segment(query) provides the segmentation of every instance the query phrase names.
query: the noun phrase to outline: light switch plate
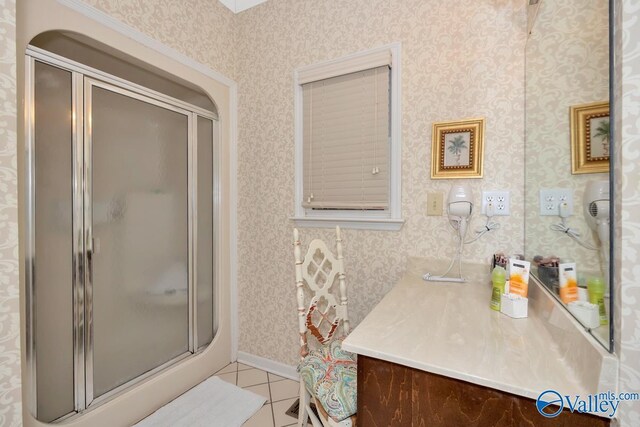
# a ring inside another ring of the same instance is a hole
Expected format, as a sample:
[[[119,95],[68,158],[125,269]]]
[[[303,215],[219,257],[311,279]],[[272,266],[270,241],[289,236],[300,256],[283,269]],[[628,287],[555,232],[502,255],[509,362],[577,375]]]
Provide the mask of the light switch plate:
[[[427,194],[427,216],[443,216],[443,192],[432,192]]]

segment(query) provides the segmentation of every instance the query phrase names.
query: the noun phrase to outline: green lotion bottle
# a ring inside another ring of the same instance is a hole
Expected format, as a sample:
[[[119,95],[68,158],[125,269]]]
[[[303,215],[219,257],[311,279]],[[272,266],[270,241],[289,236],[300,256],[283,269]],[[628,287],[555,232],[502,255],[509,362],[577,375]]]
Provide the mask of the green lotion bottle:
[[[496,266],[492,272],[492,286],[493,284],[492,295],[490,305],[491,310],[500,311],[501,307],[501,295],[505,292],[506,274],[506,270],[500,266]]]
[[[587,284],[588,294],[590,303],[598,305],[600,321],[600,325],[608,325],[608,317],[606,311],[604,298],[605,292],[605,284],[602,278],[596,276],[588,278]]]

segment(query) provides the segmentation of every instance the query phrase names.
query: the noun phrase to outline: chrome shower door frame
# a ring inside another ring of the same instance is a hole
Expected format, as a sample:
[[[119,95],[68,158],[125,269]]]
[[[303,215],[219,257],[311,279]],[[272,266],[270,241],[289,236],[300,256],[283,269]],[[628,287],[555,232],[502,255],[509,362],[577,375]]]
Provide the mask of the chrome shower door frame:
[[[25,274],[26,288],[26,350],[28,399],[27,406],[32,414],[37,415],[37,381],[35,332],[37,321],[35,314],[35,288],[36,284],[35,271],[36,252],[35,247],[35,179],[36,168],[35,157],[35,65],[36,61],[56,67],[71,73],[72,79],[71,89],[72,123],[72,197],[73,201],[72,214],[73,234],[72,238],[73,304],[73,334],[74,348],[73,352],[74,388],[74,407],[77,412],[86,407],[85,398],[85,331],[84,310],[85,296],[83,282],[85,266],[84,255],[84,220],[82,212],[84,201],[83,172],[84,168],[83,149],[83,95],[82,74],[77,71],[61,65],[58,61],[51,61],[38,55],[29,55],[25,57],[26,80],[25,96],[26,140],[25,148],[26,170],[25,182],[26,196],[25,222],[26,226]],[[61,419],[66,419],[70,414]]]
[[[192,133],[194,113],[143,93],[119,86],[102,78],[99,80],[92,77],[84,76],[84,114],[88,119],[84,128],[84,163],[83,167],[84,185],[84,243],[86,249],[84,263],[86,267],[84,279],[85,298],[84,313],[86,321],[85,346],[85,355],[86,409],[110,399],[124,390],[187,357],[194,353],[195,340],[194,333],[196,324],[194,299],[196,294],[194,273],[197,267],[196,250],[194,243],[197,220],[195,206],[195,193],[197,189],[197,183],[193,178],[192,171],[195,167],[193,163],[194,139]],[[92,118],[93,101],[92,90],[95,86],[99,88],[184,115],[187,120],[188,135],[187,140],[188,234],[188,334],[189,342],[188,351],[141,375],[121,385],[98,397],[94,397],[94,367],[93,363],[94,345],[93,302],[93,268],[92,258],[94,254],[93,219],[92,166],[92,149],[93,145]]]
[[[26,242],[25,272],[26,288],[26,350],[28,399],[26,403],[31,413],[37,418],[37,394],[35,292],[36,281],[35,274],[35,121],[34,104],[35,61],[39,61],[72,73],[72,179],[73,207],[72,212],[73,234],[73,335],[74,399],[75,411],[55,421],[65,420],[85,411],[90,410],[126,391],[133,386],[204,349],[206,345],[198,344],[197,325],[197,120],[199,116],[213,121],[213,174],[214,184],[213,205],[214,225],[219,211],[219,205],[217,140],[216,136],[218,117],[211,112],[187,103],[40,49],[31,46],[27,49],[26,62],[25,114],[26,204],[25,208]],[[94,397],[93,367],[93,298],[92,256],[94,248],[92,218],[92,137],[91,120],[92,102],[91,91],[92,87],[98,87],[185,115],[188,121],[187,153],[188,247],[188,351],[98,397]],[[218,292],[217,268],[214,261],[213,292]],[[212,240],[215,254],[217,250],[217,230],[214,226]],[[215,341],[217,318],[215,309],[213,313]]]

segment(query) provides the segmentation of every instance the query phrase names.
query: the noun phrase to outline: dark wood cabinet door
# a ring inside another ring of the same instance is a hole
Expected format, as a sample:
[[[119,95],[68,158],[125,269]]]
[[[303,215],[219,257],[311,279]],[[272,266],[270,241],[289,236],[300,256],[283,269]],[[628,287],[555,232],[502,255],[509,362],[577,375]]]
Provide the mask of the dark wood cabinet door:
[[[364,357],[358,357],[358,405],[357,422],[358,426],[377,427],[409,427],[413,424],[411,418],[412,394],[412,374],[411,369],[400,365],[379,361],[375,359]],[[360,390],[366,391],[360,395]]]
[[[572,413],[566,410],[556,418],[545,418],[538,413],[534,400],[478,385],[410,368],[400,365],[363,356],[358,356],[358,406],[357,423],[359,427],[403,427],[407,426],[418,427],[509,427],[513,426],[550,427],[602,427],[609,426],[611,420],[586,414]]]

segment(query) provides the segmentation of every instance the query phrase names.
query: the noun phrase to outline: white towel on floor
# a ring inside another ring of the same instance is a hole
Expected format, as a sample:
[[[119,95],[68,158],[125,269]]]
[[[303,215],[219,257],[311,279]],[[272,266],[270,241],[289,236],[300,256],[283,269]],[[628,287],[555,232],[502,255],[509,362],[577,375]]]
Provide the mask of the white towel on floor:
[[[239,427],[261,408],[266,401],[264,397],[238,387],[222,380],[218,377],[211,377],[169,403],[135,425],[137,427]]]

